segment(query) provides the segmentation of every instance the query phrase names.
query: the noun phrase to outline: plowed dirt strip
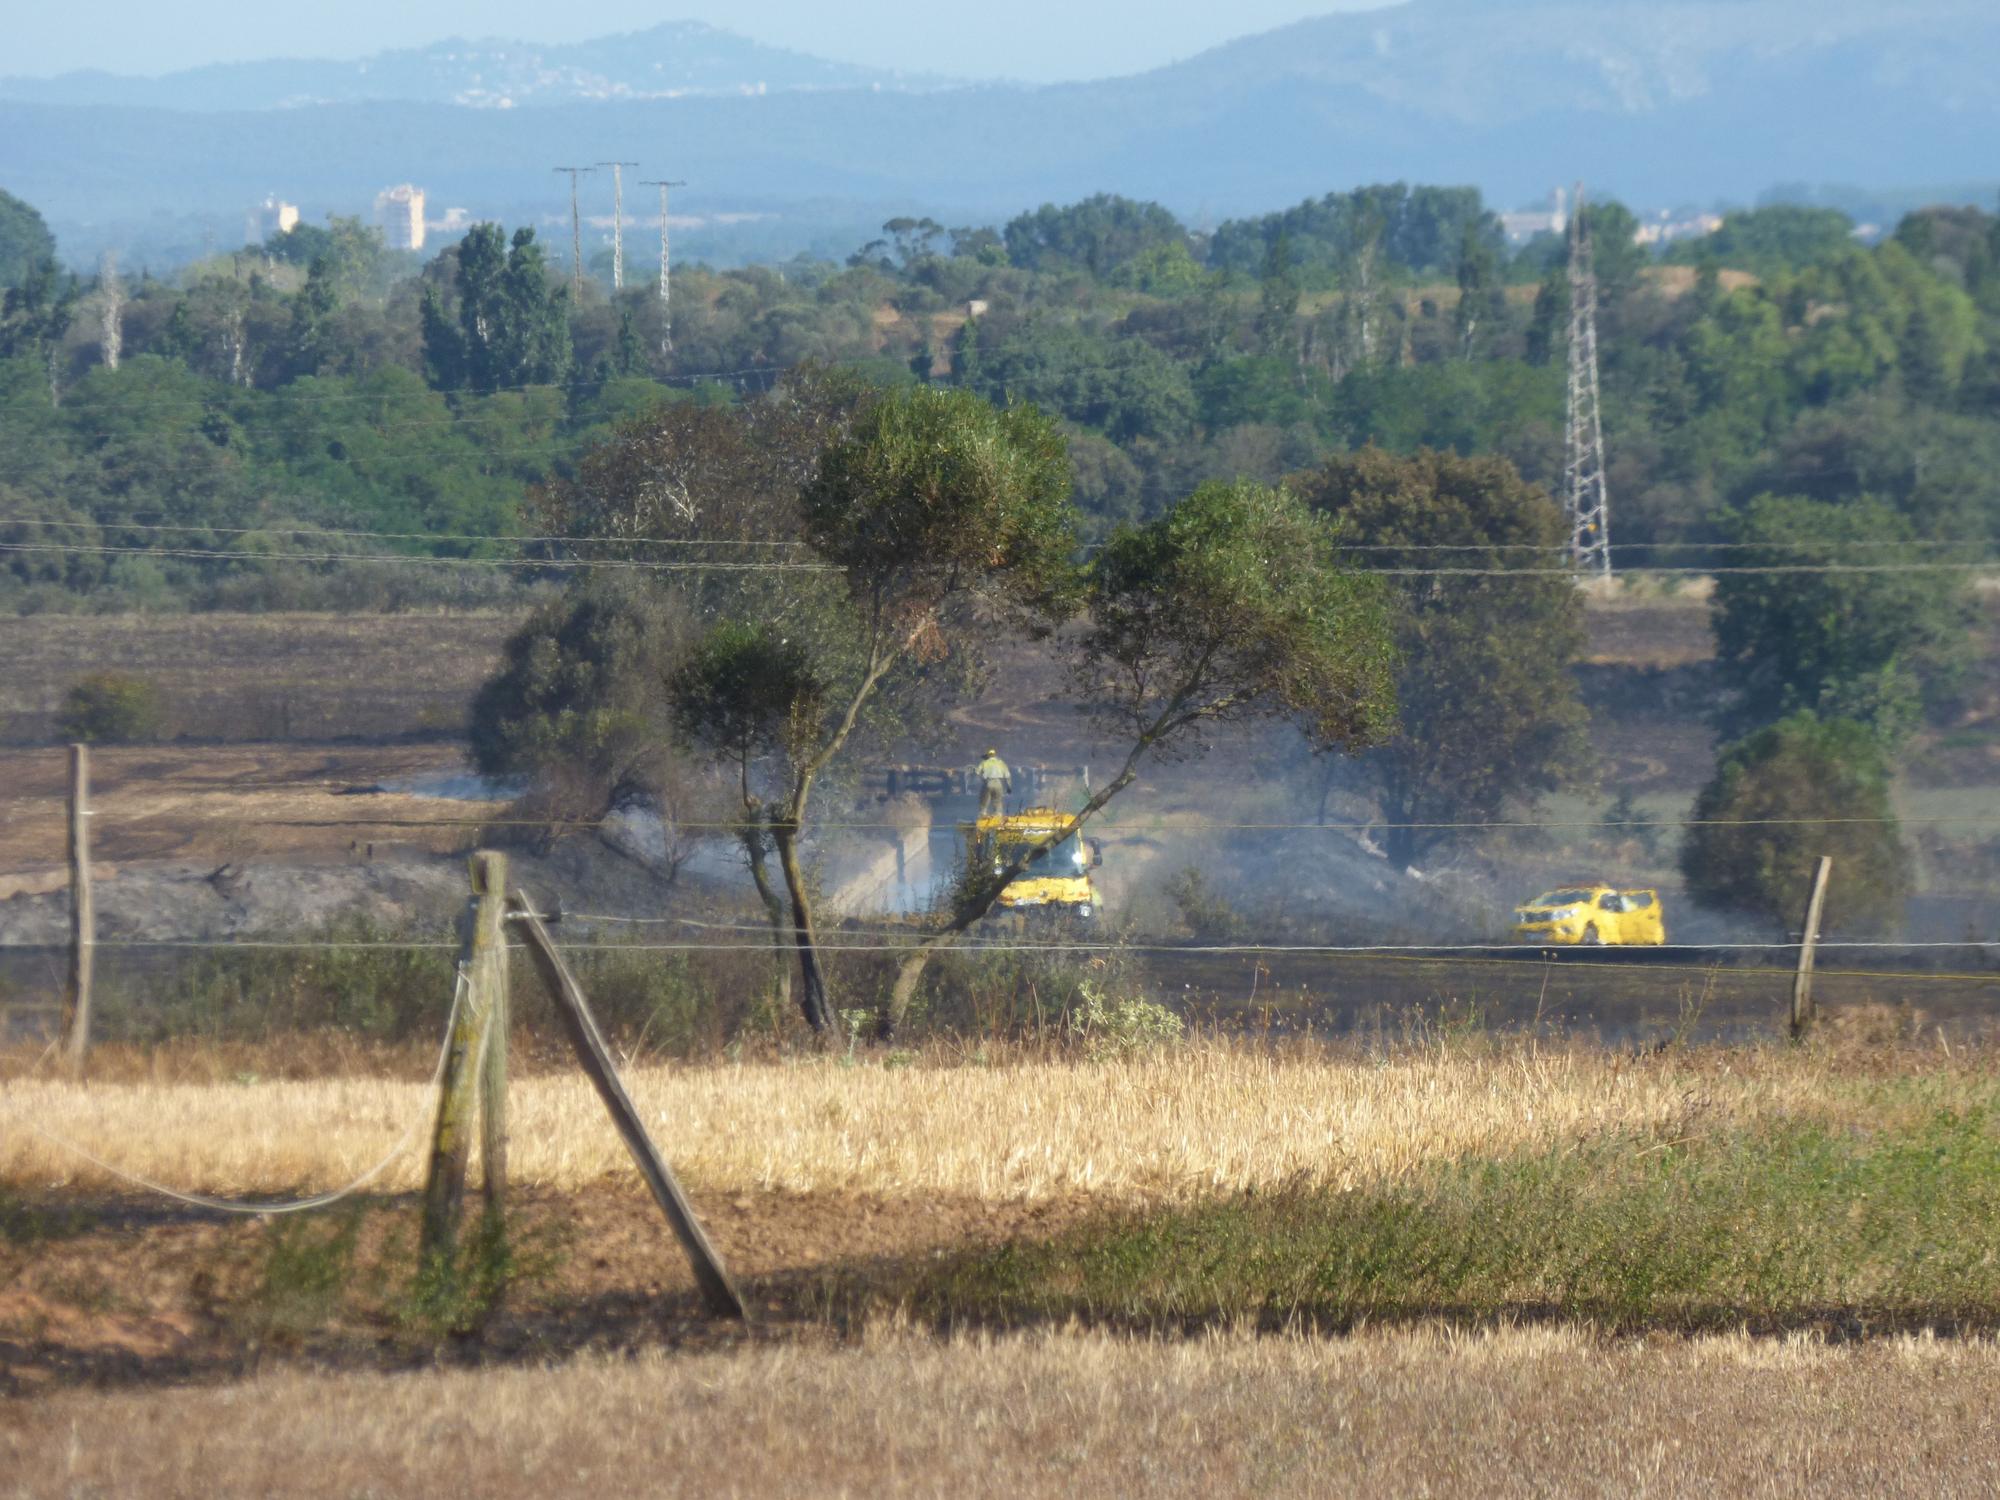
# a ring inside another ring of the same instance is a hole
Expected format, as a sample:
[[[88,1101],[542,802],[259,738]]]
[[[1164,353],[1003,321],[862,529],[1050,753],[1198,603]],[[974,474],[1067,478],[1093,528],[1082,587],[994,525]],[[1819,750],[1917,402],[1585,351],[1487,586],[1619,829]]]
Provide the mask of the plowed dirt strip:
[[[1084,1193],[1165,1200],[1282,1181],[1351,1187],[1398,1178],[1427,1164],[1477,1153],[1496,1155],[1600,1131],[1727,1128],[1781,1115],[1810,1120],[1879,1119],[1886,1104],[1865,1077],[1845,1078],[1817,1059],[1776,1050],[1634,1060],[1609,1053],[1536,1054],[1531,1048],[1415,1054],[1390,1062],[1299,1060],[1250,1047],[1205,1044],[1104,1065],[1059,1060],[994,1067],[891,1067],[823,1061],[636,1069],[630,1089],[663,1148],[692,1183],[716,1190],[960,1195],[999,1201]],[[20,1080],[0,1090],[0,1183],[111,1187],[117,1179],[26,1126],[30,1121],[129,1173],[187,1191],[267,1195],[340,1186],[373,1165],[433,1103],[421,1085],[372,1079],[208,1085],[89,1085]],[[524,1078],[511,1090],[511,1173],[523,1183],[571,1190],[630,1172],[625,1152],[584,1080],[569,1074]],[[1979,1067],[1941,1061],[1928,1087],[1943,1097],[1984,1088]],[[422,1153],[414,1148],[376,1184],[383,1192],[417,1185]]]
[[[834,1335],[817,1288],[824,1273],[859,1274],[959,1247],[1045,1236],[1077,1222],[1093,1208],[1086,1197],[1013,1204],[940,1196],[913,1199],[866,1195],[697,1192],[696,1209],[751,1305],[750,1329],[703,1314],[684,1255],[635,1177],[582,1193],[515,1191],[508,1207],[516,1270],[505,1300],[469,1341],[411,1327],[407,1317],[418,1209],[414,1196],[373,1200],[284,1222],[233,1217],[130,1198],[24,1194],[0,1203],[0,1396],[23,1396],[71,1385],[141,1385],[236,1377],[266,1362],[298,1362],[322,1368],[396,1368],[455,1356],[502,1362],[556,1359],[589,1349],[708,1348],[748,1341],[829,1341]],[[313,1260],[349,1226],[354,1238],[337,1260]]]
[[[499,815],[501,805],[386,792],[360,797],[343,794],[349,788],[408,783],[423,776],[464,772],[464,754],[457,743],[313,746],[255,743],[97,748],[92,757],[93,852],[101,881],[116,880],[122,863],[147,861],[240,862],[305,858],[359,860],[369,846],[446,850],[459,848],[470,838],[464,819]],[[63,887],[67,754],[60,746],[0,747],[0,898]]]
[[[88,669],[110,666],[142,677],[158,691],[166,715],[165,732],[208,740],[379,737],[458,731],[471,698],[525,610],[396,613],[332,613],[41,615],[0,617],[0,645],[10,669],[0,684],[0,740],[45,743],[54,737],[56,712],[70,686]]]
[[[546,1494],[995,1496],[1475,1495],[1990,1495],[2000,1488],[2000,1350],[1990,1343],[1882,1342],[1840,1348],[1731,1338],[1603,1343],[1575,1331],[1540,1330],[1457,1337],[1418,1332],[1327,1340],[1222,1336],[1179,1342],[1132,1342],[1094,1334],[1043,1333],[950,1343],[883,1333],[859,1348],[747,1348],[706,1356],[588,1357],[557,1367],[383,1376],[274,1373],[231,1387],[107,1396],[82,1393],[0,1407],[0,1463],[10,1494],[305,1495]]]

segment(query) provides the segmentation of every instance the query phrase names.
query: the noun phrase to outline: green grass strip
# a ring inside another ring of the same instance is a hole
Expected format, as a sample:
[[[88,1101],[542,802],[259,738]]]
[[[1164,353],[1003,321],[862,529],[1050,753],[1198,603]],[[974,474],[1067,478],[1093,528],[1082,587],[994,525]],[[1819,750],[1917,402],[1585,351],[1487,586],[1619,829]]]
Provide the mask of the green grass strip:
[[[966,1252],[912,1271],[897,1296],[918,1315],[953,1322],[1013,1322],[1073,1318],[1159,1326],[1242,1319],[1346,1325],[1366,1320],[1556,1316],[1622,1329],[1838,1324],[2000,1326],[2000,1130],[1990,1102],[1970,1110],[1931,1108],[1870,1130],[1795,1123],[1681,1143],[1614,1133],[1532,1155],[1459,1163],[1386,1188],[1239,1196],[1180,1209],[1128,1214],[1075,1229],[1052,1240]]]

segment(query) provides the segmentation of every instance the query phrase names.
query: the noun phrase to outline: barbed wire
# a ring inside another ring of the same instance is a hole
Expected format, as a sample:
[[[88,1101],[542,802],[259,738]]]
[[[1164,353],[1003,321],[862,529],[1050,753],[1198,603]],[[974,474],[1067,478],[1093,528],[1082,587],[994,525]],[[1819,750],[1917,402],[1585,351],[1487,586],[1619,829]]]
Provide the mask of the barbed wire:
[[[274,1201],[255,1201],[221,1198],[170,1187],[123,1168],[49,1128],[32,1117],[6,1108],[3,1113],[23,1128],[127,1184],[194,1207],[249,1216],[271,1216],[323,1208],[357,1193],[379,1177],[414,1144],[427,1115],[418,1113],[389,1152],[353,1180],[339,1188],[298,1199]],[[447,1012],[439,1055],[425,1091],[434,1094],[440,1084],[450,1052],[454,1027],[469,987],[462,965],[457,972],[452,1000]],[[476,1076],[493,1028],[487,1027],[481,1030],[481,1058],[474,1060],[472,1072]],[[13,1083],[0,1083],[0,1107],[5,1105]]]
[[[770,922],[720,922],[682,917],[640,917],[564,910],[559,919],[566,923],[646,926],[679,925],[702,930],[758,933],[776,941],[765,944],[767,951],[795,952],[796,944],[789,918],[775,926]],[[1973,974],[1902,970],[1820,970],[1820,975],[1856,978],[1945,978],[1991,983],[2000,981],[1994,973]],[[1535,944],[1518,942],[1502,945],[1511,956],[1504,958],[1479,958],[1457,954],[1443,961],[1459,966],[1493,967],[1518,971],[1527,958],[1546,951]],[[909,925],[875,926],[849,920],[829,930],[837,934],[862,933],[872,936],[904,937],[912,930]],[[1432,949],[1425,947],[1406,952],[1378,952],[1384,962],[1431,963]],[[1643,966],[1645,972],[1707,973],[1709,966],[1657,962],[1648,957]],[[1734,965],[1732,974],[1794,977],[1796,970]],[[1684,949],[1706,952],[1710,944],[1663,944],[1658,951],[1670,953]],[[626,945],[604,944],[602,948],[613,952]],[[1183,951],[1177,947],[1161,946],[1160,952]],[[954,945],[960,948],[977,948],[977,943]],[[1828,940],[1818,946],[1832,946]]]
[[[1467,831],[1591,829],[1664,829],[1693,827],[1848,826],[2000,826],[2000,815],[1972,815],[1727,819],[1552,819],[1548,820],[1268,822],[1207,821],[1191,815],[1164,814],[1152,819],[1113,822],[1087,821],[1079,829],[1087,836],[1133,836],[1164,832],[1327,832],[1353,834],[1400,830]],[[599,830],[618,826],[619,819],[546,819],[501,817],[255,818],[216,814],[232,826],[331,829],[349,828],[472,829],[520,827],[558,832]],[[801,825],[801,835],[819,831],[914,831],[909,824],[883,820],[812,819]],[[767,822],[705,820],[672,823],[674,831],[733,833],[769,829]],[[125,818],[123,827],[136,828],[155,822],[184,820],[185,812],[167,811]],[[952,828],[971,819],[929,825],[934,829]],[[239,789],[225,784],[217,788],[217,796]],[[107,815],[102,800],[93,808],[100,817]],[[418,796],[423,794],[387,792],[369,795]],[[1062,809],[1053,810],[1059,818],[1069,816]]]
[[[944,930],[913,925],[907,931],[911,941],[854,943],[816,940],[811,947],[820,952],[913,952],[929,946],[933,951],[1002,952],[1128,953],[1158,955],[1444,955],[1498,953],[1533,955],[1548,952],[1551,945],[1519,940],[1460,943],[1188,943],[1009,939],[933,942]],[[284,938],[174,939],[96,939],[95,948],[112,950],[457,951],[461,945],[447,940]],[[1962,950],[2000,951],[2000,939],[1961,939],[1955,940],[1819,939],[1816,949],[1889,952]],[[619,953],[744,952],[770,955],[775,945],[769,942],[691,943],[598,942],[565,944],[566,951]],[[1647,946],[1698,952],[1796,952],[1806,945],[1799,939]],[[44,941],[0,940],[0,951],[44,951],[68,946],[66,940]],[[510,950],[528,951],[526,944],[508,943]],[[2000,983],[2000,972],[1982,977]]]

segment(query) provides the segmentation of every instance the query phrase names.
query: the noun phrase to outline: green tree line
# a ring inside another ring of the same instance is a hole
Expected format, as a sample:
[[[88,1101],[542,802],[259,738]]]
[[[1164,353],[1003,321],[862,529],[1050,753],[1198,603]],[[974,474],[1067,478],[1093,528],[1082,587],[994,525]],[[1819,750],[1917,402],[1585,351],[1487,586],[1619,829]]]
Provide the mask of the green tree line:
[[[0,199],[0,543],[0,594],[9,608],[205,607],[458,598],[505,584],[470,570],[268,562],[267,555],[342,552],[498,557],[515,549],[463,537],[517,535],[520,492],[562,479],[619,418],[668,402],[740,403],[806,360],[852,368],[876,385],[947,384],[1051,416],[1069,445],[1081,528],[1090,539],[1154,517],[1206,480],[1269,482],[1368,446],[1506,459],[1532,485],[1559,478],[1567,290],[1556,236],[1510,250],[1476,191],[1395,184],[1339,193],[1199,234],[1158,205],[1103,195],[981,228],[901,217],[849,259],[678,274],[670,321],[650,282],[615,294],[591,279],[575,301],[531,230],[482,225],[422,264],[353,220],[306,226],[159,278],[132,268],[69,274],[30,206]],[[1977,208],[1915,213],[1875,247],[1826,210],[1760,208],[1656,265],[1620,204],[1594,204],[1614,536],[1628,561],[1693,562],[1761,495],[1887,507],[1916,539],[1988,543],[2000,520],[2000,224]],[[407,533],[360,546],[292,529]]]

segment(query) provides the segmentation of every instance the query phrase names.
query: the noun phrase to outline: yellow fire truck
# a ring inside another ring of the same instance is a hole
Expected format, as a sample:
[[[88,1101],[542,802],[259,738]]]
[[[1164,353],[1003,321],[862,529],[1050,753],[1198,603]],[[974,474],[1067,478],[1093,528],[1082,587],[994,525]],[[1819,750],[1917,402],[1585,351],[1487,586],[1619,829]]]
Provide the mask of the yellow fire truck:
[[[1020,874],[1011,879],[997,902],[999,911],[1090,920],[1100,913],[1100,901],[1090,872],[1103,862],[1099,844],[1072,833],[1036,851]],[[1022,849],[1053,837],[1069,823],[1071,814],[1043,806],[1008,815],[983,817],[968,826],[968,857],[999,874],[1018,857]]]

